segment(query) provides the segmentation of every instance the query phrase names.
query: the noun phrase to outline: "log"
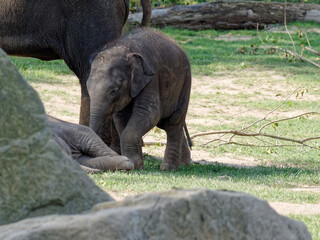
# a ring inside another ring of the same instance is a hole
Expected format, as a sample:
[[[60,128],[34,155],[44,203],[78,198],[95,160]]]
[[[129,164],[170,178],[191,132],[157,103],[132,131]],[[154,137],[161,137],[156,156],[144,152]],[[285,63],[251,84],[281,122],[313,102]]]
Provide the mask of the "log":
[[[204,29],[214,29],[218,30],[225,29],[249,29],[256,28],[258,22],[260,27],[265,27],[271,24],[282,23],[284,22],[284,9],[286,5],[286,14],[287,22],[298,21],[314,21],[320,23],[320,5],[314,4],[306,4],[266,2],[245,2],[225,1],[223,2],[210,2],[193,5],[186,5],[174,6],[169,8],[155,9],[152,10],[151,25],[153,27],[163,27],[170,26],[183,29],[199,30]],[[139,12],[129,15],[129,25],[135,26],[141,22],[142,13]]]

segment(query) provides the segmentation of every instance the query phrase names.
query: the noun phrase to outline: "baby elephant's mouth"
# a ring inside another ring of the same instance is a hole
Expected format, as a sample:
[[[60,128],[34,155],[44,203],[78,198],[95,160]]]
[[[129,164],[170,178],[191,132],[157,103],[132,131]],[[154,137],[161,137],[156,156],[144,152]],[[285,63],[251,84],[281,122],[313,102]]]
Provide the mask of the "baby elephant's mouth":
[[[110,112],[111,114],[109,115],[112,115],[116,112],[118,112],[122,110],[118,104],[114,104],[112,107],[111,111]]]

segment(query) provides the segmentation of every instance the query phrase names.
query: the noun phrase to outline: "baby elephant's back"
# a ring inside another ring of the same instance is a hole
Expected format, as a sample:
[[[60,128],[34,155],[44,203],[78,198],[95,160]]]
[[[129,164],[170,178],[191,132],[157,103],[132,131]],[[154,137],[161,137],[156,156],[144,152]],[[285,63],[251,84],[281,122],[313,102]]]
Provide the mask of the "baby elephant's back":
[[[167,66],[178,71],[182,68],[186,70],[190,71],[190,65],[187,57],[183,50],[173,40],[161,33],[157,31],[150,29],[145,28],[135,32],[130,39],[131,44],[131,48],[135,51],[142,54],[152,64],[156,71],[160,71],[162,66]]]
[[[162,113],[163,117],[168,117],[175,111],[177,107],[182,107],[181,104],[186,105],[185,109],[186,111],[189,99],[191,84],[191,73],[189,61],[183,50],[172,40],[163,34],[153,30],[147,29],[143,29],[133,35],[133,45],[134,51],[139,52],[149,62],[155,73],[153,81],[157,82],[160,99],[162,106]]]

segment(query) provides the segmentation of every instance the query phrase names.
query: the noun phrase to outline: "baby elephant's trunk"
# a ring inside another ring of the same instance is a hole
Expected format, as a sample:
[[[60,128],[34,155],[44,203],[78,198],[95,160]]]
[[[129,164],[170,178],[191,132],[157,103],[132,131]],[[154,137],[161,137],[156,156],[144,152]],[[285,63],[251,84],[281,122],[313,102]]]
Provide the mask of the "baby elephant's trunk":
[[[90,122],[89,126],[92,130],[98,134],[100,129],[102,125],[102,124],[106,118],[106,109],[101,107],[91,107],[90,110]]]

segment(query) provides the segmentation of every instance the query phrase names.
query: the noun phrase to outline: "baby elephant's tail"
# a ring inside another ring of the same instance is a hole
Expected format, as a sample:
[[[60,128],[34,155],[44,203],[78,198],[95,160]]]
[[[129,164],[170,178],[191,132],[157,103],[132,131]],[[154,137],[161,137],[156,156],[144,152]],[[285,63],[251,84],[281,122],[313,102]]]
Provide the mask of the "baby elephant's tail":
[[[185,133],[189,147],[190,147],[191,150],[193,145],[193,144],[188,131],[186,123],[184,123],[184,127]]]

